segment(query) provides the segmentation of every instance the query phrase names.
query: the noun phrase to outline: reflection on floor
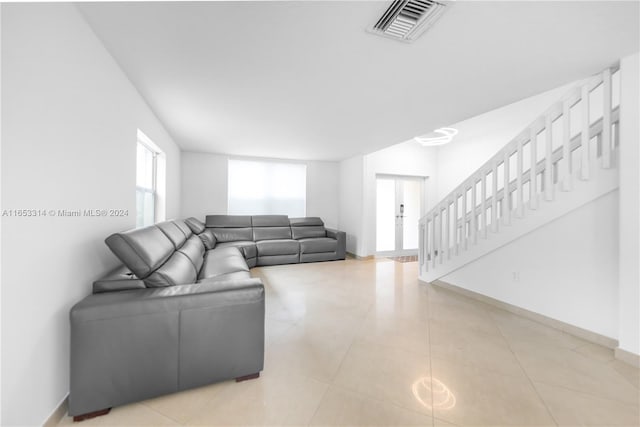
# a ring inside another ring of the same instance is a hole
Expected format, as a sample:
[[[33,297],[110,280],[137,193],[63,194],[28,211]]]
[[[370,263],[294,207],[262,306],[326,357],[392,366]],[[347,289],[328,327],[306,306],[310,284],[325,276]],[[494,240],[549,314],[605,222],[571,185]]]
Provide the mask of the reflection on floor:
[[[614,359],[610,350],[445,290],[417,283],[417,263],[402,263],[380,260],[355,260],[258,268],[251,273],[262,278],[267,288],[265,369],[259,379],[238,383],[230,381],[113,409],[109,415],[83,422],[80,426],[103,425],[424,425],[432,426],[471,425],[530,425],[540,426],[569,425],[637,426],[639,422],[639,370]],[[67,416],[60,424],[72,424]]]

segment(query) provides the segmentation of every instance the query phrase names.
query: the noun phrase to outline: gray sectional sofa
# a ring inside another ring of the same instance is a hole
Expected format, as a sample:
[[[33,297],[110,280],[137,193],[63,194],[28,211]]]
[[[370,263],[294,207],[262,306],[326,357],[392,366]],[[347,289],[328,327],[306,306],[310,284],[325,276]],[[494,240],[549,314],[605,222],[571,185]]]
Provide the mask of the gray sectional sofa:
[[[123,264],[107,276],[94,282],[93,293],[70,309],[71,343],[69,414],[79,420],[102,414],[112,407],[228,379],[242,380],[257,377],[263,368],[264,346],[264,288],[260,280],[250,276],[249,268],[256,266],[345,259],[345,233],[326,229],[319,218],[289,218],[285,216],[244,216],[210,215],[204,224],[196,219],[168,221],[144,228],[113,234],[106,239],[106,244]]]
[[[215,247],[238,247],[243,252],[249,267],[307,262],[338,260],[345,258],[346,234],[342,232],[325,228],[322,220],[316,217],[298,218],[289,218],[283,215],[239,216],[221,215],[208,215],[203,231],[209,231],[217,243]]]

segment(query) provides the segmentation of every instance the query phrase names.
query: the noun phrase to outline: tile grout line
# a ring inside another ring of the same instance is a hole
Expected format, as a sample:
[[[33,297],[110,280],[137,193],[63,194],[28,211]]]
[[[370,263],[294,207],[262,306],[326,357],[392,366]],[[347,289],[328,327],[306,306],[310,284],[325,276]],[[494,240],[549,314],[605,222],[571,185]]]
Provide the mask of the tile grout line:
[[[504,334],[496,321],[489,311],[484,308],[482,309],[486,312],[491,321],[495,326],[506,343],[509,350],[512,354],[528,381],[531,386],[542,403],[545,409],[557,427],[560,425],[556,419],[553,415],[547,403],[540,393],[540,392],[524,367],[517,355],[514,351],[508,338]]]
[[[624,375],[615,369],[612,365],[617,361],[622,363],[626,363],[621,361],[617,359],[613,359],[604,363],[612,368],[618,375],[620,377],[624,379],[625,381],[629,383],[634,387],[640,392],[640,382],[637,383],[632,381]]]
[[[326,384],[327,386],[322,394],[322,395],[318,401],[318,403],[313,413],[306,424],[309,427],[316,416],[321,406],[323,401],[329,390],[329,388],[333,385],[330,383],[325,383],[321,381],[317,381]]]
[[[536,382],[552,388],[557,388],[574,393],[589,397],[595,399],[603,400],[609,402],[615,403],[623,406],[632,407],[638,409],[640,405],[633,404],[628,402],[624,402],[619,400],[594,394],[583,390],[578,390],[564,386],[564,385],[553,384],[543,380],[537,380]]]
[[[182,426],[186,425],[176,419],[153,408],[143,401],[138,403],[142,406],[143,406],[148,409],[160,416],[169,420],[181,426]]]
[[[310,424],[316,416],[325,397],[330,387],[334,386],[342,388],[334,384],[335,378],[337,374],[340,370],[347,356],[351,350],[357,336],[353,336],[350,344],[347,350],[341,360],[336,370],[334,375],[331,377],[330,381],[317,406],[307,425],[311,425]],[[363,318],[366,319],[370,312],[373,308],[374,303],[370,303],[368,308]]]
[[[354,394],[362,398],[382,403],[391,405],[399,409],[423,416],[429,416],[424,413],[392,401],[387,401],[387,400],[365,395],[358,391],[350,388],[335,384],[335,376],[333,377],[329,385],[350,393]],[[340,369],[356,340],[356,336],[354,336],[351,343],[336,372],[337,373]],[[369,315],[375,304],[372,302],[369,306],[364,317],[365,318]],[[431,376],[431,367],[430,346],[429,349],[429,373]],[[432,426],[435,424],[434,419],[433,408],[431,408],[431,414]],[[311,419],[315,418],[320,406],[320,403]],[[422,356],[421,354],[410,351],[406,352]],[[429,328],[429,322],[427,322],[427,328]],[[433,397],[433,391],[431,389],[431,393]],[[433,405],[433,398],[432,399],[432,407]]]
[[[581,389],[573,388],[563,385],[550,383],[544,380],[534,380],[530,378],[528,373],[520,361],[517,355],[511,347],[511,343],[507,337],[502,332],[493,316],[490,316],[492,321],[496,324],[501,334],[507,343],[507,345],[521,367],[529,380],[538,394],[546,405],[546,401],[543,400],[535,384],[537,382],[549,386],[580,394],[594,398],[616,403],[627,406],[636,406],[628,402],[623,402],[621,400],[594,394],[588,391]],[[599,345],[597,344],[588,342],[577,346],[564,348],[562,349],[576,354],[576,356],[581,357],[595,363],[605,366],[609,365],[617,359],[613,359],[605,362],[599,361],[574,350],[589,345]],[[526,320],[531,320],[514,313],[510,313]],[[623,377],[620,373],[614,370],[619,377]],[[542,326],[550,328],[550,326],[542,324]],[[563,330],[558,332],[566,334]]]
[[[430,392],[431,396],[431,412],[432,426],[435,427],[435,410],[434,406],[433,385],[433,379],[432,356],[432,351],[431,332],[430,328],[431,324],[431,307],[432,303],[431,299],[431,295],[427,287],[427,334],[429,354],[428,353],[429,363]],[[417,284],[420,286],[420,283]]]

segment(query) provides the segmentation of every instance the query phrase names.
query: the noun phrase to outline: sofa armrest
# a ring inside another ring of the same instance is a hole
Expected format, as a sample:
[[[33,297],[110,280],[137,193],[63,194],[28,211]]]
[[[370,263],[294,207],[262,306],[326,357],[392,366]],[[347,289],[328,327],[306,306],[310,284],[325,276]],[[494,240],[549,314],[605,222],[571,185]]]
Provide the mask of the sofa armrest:
[[[346,232],[327,228],[326,231],[328,237],[333,238],[337,240],[337,259],[345,259],[346,255]]]
[[[202,283],[163,287],[138,289],[119,292],[92,294],[73,306],[70,313],[71,322],[140,315],[150,313],[172,311],[215,305],[224,305],[264,299],[264,288],[260,279],[256,278],[233,280],[217,283]]]

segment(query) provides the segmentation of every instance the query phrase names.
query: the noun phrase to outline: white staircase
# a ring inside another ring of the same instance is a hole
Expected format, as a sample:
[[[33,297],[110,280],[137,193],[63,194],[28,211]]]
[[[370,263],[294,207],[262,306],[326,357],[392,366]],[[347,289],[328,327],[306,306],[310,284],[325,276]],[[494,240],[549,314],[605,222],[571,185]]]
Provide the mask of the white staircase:
[[[583,85],[572,90],[549,109],[448,195],[419,221],[419,252],[420,280],[427,282],[437,280],[486,254],[619,187],[617,164],[619,137],[619,111],[618,66],[614,66],[593,77]]]

